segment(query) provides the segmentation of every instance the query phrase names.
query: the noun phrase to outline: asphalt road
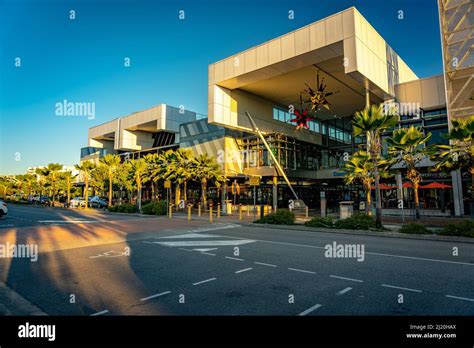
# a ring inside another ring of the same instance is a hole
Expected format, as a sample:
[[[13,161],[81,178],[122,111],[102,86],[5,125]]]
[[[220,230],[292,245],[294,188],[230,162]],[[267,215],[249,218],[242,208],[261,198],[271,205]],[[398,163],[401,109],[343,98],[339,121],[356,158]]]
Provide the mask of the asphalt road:
[[[0,234],[17,242],[25,232],[39,244],[40,252],[37,263],[25,258],[0,259],[0,270],[8,286],[43,311],[52,315],[349,315],[474,315],[474,244],[377,237],[274,229],[270,227],[253,227],[231,223],[188,222],[182,218],[144,218],[32,207],[10,206],[10,217],[0,221]],[[356,258],[327,258],[324,247],[335,242],[339,245],[354,244],[364,246],[364,260],[359,262]],[[120,230],[121,239],[97,239],[110,231]],[[72,233],[73,242],[62,243],[54,238],[62,233]],[[42,252],[42,243],[55,246]],[[457,248],[458,256],[453,256],[453,248]]]

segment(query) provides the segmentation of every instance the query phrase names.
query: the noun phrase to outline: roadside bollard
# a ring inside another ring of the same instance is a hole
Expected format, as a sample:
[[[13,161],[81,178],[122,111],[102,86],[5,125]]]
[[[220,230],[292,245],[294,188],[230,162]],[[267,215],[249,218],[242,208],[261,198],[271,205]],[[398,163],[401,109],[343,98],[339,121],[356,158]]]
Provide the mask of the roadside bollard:
[[[211,224],[213,220],[212,211],[213,213],[213,208],[212,203],[209,207],[209,220]]]
[[[201,216],[201,203],[199,203],[198,206],[198,216]]]
[[[217,218],[220,219],[221,208],[221,204],[219,203],[218,202],[217,211]]]
[[[191,219],[191,211],[192,205],[190,204],[188,204],[188,221],[192,220]]]
[[[247,205],[247,215],[249,218],[250,214],[250,207],[251,206]]]
[[[171,202],[169,205],[169,217],[171,220],[172,216],[172,209],[173,205]]]
[[[239,204],[239,220],[242,220],[242,204]]]
[[[305,217],[308,218],[308,206],[306,206],[305,209]]]

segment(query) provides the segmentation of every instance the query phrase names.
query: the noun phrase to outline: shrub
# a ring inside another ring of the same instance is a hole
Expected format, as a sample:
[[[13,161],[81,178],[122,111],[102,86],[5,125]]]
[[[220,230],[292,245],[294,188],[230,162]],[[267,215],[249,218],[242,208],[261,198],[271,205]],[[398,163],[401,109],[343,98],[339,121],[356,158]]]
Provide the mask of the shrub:
[[[447,224],[439,233],[439,235],[452,236],[457,236],[474,238],[474,220],[465,220],[465,221],[454,223]]]
[[[157,202],[153,202],[146,204],[142,206],[142,212],[143,214],[152,215],[165,215],[167,214],[167,210],[166,201],[159,201]]]
[[[287,209],[279,209],[274,213],[267,215],[260,219],[254,222],[257,222],[255,223],[277,224],[286,225],[290,225],[294,224],[295,218],[295,214]]]
[[[108,210],[111,212],[126,213],[136,213],[138,212],[138,208],[135,204],[123,203],[125,204],[110,206],[112,207],[108,207]]]
[[[340,229],[365,230],[367,230],[371,228],[375,227],[375,221],[372,216],[370,216],[363,214],[356,214],[351,217],[345,219],[339,220],[334,223],[334,227]]]
[[[432,232],[425,227],[425,225],[414,223],[408,223],[410,224],[403,225],[401,229],[399,231],[400,233],[413,234],[432,234]]]
[[[334,224],[334,218],[330,216],[326,216],[328,217],[316,217],[312,219],[309,221],[305,222],[305,226],[312,227],[319,227],[332,228]]]

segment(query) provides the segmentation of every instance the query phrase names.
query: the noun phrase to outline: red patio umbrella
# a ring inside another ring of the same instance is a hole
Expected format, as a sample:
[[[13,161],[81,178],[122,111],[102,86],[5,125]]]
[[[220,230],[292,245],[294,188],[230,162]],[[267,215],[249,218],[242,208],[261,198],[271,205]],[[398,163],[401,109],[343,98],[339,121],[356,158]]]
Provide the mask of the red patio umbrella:
[[[425,189],[437,189],[452,188],[452,186],[441,183],[435,182],[422,186],[420,186],[420,188]]]
[[[396,186],[391,186],[383,183],[382,182],[379,186],[381,190],[387,190],[396,189]],[[375,189],[375,186],[371,186],[371,189]]]
[[[406,183],[403,183],[402,187],[405,188],[412,188],[412,183],[408,182],[404,182]]]

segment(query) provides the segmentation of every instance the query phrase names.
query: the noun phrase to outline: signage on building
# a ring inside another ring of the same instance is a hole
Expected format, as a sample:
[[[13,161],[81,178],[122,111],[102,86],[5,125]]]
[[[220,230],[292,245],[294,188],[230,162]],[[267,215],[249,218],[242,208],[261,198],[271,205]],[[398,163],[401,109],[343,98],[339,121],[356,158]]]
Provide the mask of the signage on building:
[[[260,184],[260,178],[258,177],[251,177],[250,180],[250,186],[259,186]]]

